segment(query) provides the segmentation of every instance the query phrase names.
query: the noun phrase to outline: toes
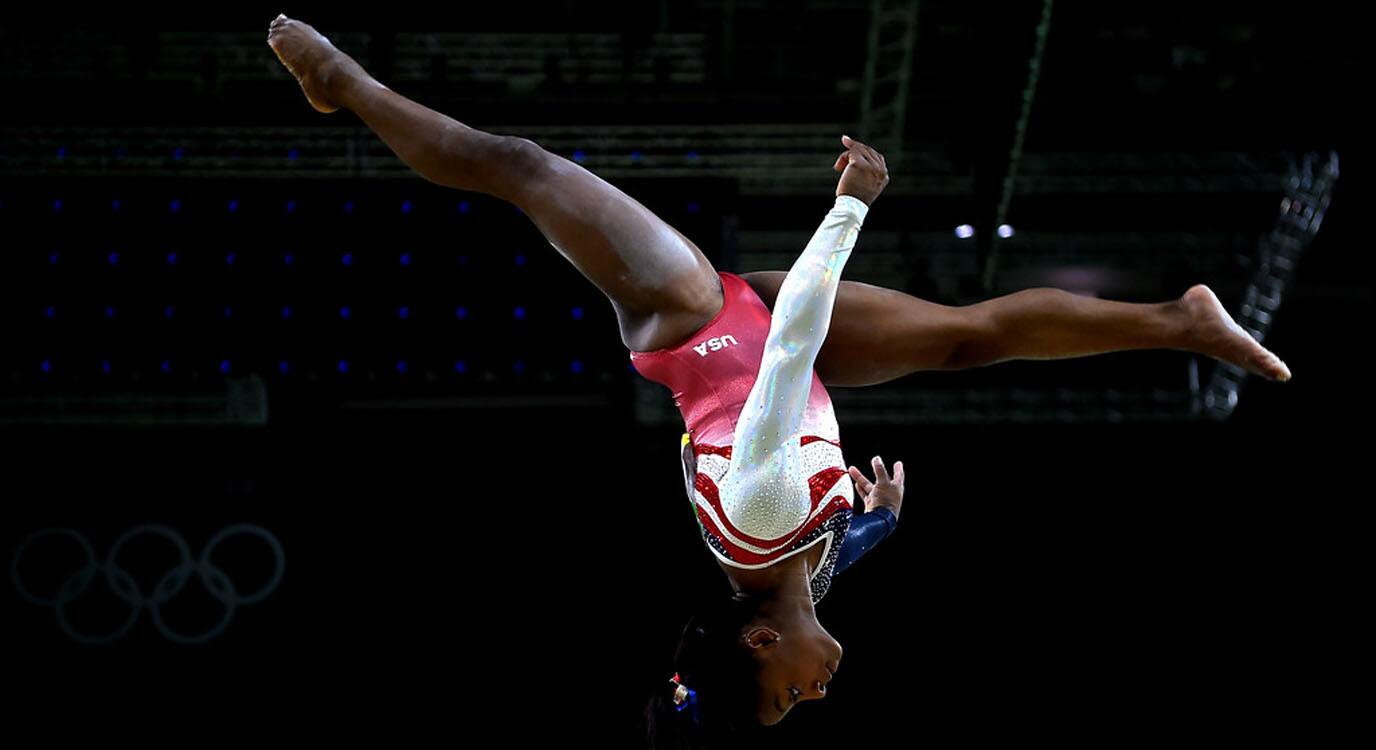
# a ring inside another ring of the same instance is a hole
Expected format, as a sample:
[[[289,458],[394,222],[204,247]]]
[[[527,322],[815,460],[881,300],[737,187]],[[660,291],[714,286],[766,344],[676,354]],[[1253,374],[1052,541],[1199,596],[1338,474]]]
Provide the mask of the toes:
[[[1291,376],[1289,368],[1279,357],[1268,351],[1256,359],[1257,366],[1264,374],[1273,379],[1282,382],[1288,381]]]

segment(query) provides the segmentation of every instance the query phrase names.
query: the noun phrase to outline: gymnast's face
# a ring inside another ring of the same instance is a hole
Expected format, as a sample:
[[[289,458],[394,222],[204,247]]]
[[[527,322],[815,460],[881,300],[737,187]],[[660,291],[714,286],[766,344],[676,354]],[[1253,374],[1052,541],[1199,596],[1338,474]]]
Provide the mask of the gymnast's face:
[[[843,647],[814,620],[811,624],[802,623],[781,633],[769,625],[753,624],[746,629],[745,638],[757,667],[757,687],[756,718],[762,726],[778,724],[793,707],[804,700],[816,700],[825,697],[828,684],[839,665]]]

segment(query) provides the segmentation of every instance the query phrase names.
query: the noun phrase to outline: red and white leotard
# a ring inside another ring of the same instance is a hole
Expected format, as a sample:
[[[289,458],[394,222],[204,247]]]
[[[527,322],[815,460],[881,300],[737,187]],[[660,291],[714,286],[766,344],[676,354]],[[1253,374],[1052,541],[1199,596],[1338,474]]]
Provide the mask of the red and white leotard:
[[[841,273],[869,207],[857,198],[842,195],[785,277],[772,313],[744,279],[732,273],[718,271],[725,303],[710,322],[677,346],[647,352],[630,352],[631,361],[642,375],[669,388],[683,416],[697,460],[693,491],[695,511],[706,543],[724,564],[742,568],[762,568],[822,544],[822,564],[812,573],[812,600],[819,601],[830,586],[831,572],[851,520],[853,486],[842,456],[837,425],[830,397],[812,367],[828,330]]]

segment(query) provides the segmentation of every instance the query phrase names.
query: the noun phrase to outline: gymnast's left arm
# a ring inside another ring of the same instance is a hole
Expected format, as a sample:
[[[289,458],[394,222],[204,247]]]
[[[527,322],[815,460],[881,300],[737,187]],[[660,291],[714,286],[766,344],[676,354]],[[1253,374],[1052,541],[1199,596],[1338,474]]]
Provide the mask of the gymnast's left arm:
[[[881,457],[875,456],[872,461],[876,479],[872,482],[855,466],[850,467],[849,472],[856,488],[864,497],[866,512],[853,518],[833,569],[833,575],[839,574],[892,533],[896,527],[902,504],[905,478],[902,461],[895,462],[893,477],[889,476]]]
[[[880,507],[875,510],[853,517],[832,572],[833,576],[838,575],[856,561],[890,535],[896,527],[897,519],[893,512],[887,507]]]

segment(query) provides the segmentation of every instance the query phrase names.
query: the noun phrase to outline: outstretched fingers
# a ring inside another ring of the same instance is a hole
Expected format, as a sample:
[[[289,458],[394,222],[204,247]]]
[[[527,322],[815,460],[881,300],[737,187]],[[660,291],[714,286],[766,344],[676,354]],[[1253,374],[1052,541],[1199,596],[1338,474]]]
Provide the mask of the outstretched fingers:
[[[901,461],[895,463],[895,476],[891,477],[880,456],[875,456],[871,462],[875,477],[874,481],[869,480],[858,468],[853,465],[849,467],[849,472],[859,491],[865,494],[869,493],[876,483],[888,483],[901,484],[903,476],[902,465]]]
[[[858,492],[863,496],[867,496],[872,489],[873,485],[856,466],[849,467],[849,473],[853,481]]]
[[[877,482],[882,482],[891,481],[887,470],[880,456],[875,456],[872,460],[872,464]]]

